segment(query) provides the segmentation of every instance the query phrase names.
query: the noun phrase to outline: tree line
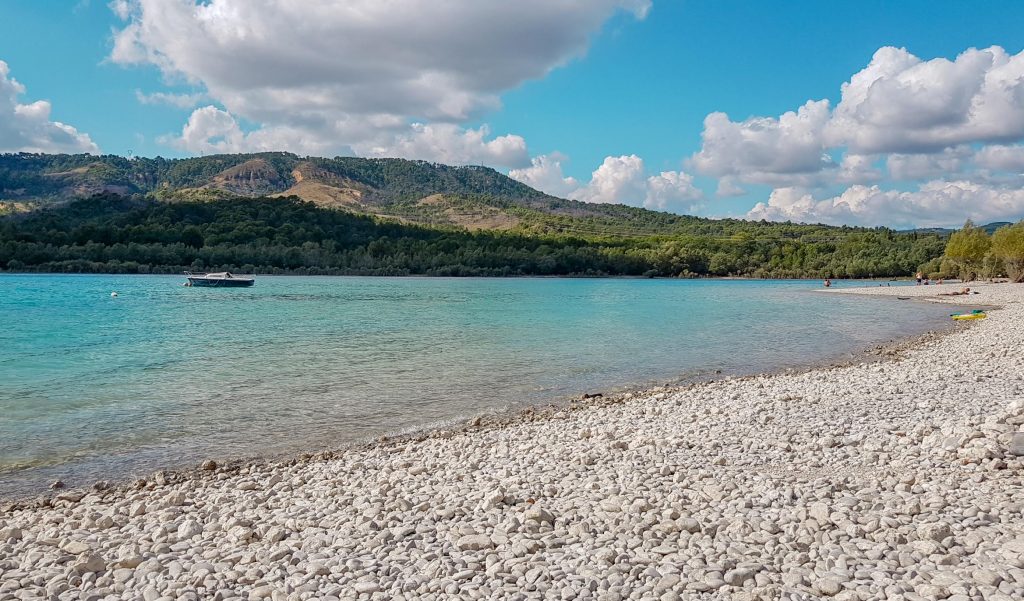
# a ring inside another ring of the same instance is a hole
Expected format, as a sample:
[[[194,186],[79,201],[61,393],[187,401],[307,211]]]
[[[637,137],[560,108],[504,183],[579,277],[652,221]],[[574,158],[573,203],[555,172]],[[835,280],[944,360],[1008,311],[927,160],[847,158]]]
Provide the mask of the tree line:
[[[962,229],[954,233],[950,237],[943,255],[932,260],[922,266],[922,271],[934,279],[957,277],[969,282],[978,278],[1006,277],[1015,282],[1024,282],[1024,221],[998,228],[990,235],[983,229],[974,225],[969,219]]]
[[[325,208],[294,198],[242,198],[203,202],[161,202],[148,198],[106,194],[35,212],[0,218],[0,268],[12,271],[65,272],[172,273],[184,270],[225,270],[254,273],[485,276],[636,276],[659,277],[741,276],[770,278],[831,277],[905,277],[922,265],[942,259],[946,239],[937,234],[899,233],[885,229],[827,227],[729,221],[727,235],[678,234],[625,237],[566,233],[550,234],[510,231],[482,231],[418,226]]]

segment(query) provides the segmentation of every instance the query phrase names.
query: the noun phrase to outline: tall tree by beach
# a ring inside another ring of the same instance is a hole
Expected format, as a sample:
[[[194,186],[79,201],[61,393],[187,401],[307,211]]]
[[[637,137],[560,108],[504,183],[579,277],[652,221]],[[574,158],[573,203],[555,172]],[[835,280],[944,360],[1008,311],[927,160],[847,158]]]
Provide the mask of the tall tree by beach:
[[[1015,282],[1024,282],[1024,220],[1015,224],[1001,227],[993,233],[991,244],[993,255],[1002,262],[1008,276]]]
[[[970,281],[976,279],[983,269],[986,255],[991,247],[992,241],[984,230],[974,225],[971,220],[967,220],[962,229],[954,233],[950,237],[945,250],[945,257],[949,258],[957,266],[960,278],[966,281]]]

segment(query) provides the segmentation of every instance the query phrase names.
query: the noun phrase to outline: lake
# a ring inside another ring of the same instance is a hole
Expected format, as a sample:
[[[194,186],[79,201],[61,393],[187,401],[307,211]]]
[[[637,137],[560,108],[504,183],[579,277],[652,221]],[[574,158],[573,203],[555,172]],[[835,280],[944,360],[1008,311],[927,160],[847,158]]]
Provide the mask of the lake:
[[[256,286],[246,289],[186,288],[177,276],[0,275],[0,497],[40,492],[57,477],[71,484],[88,484],[100,478],[119,478],[202,461],[337,448],[384,434],[435,426],[463,418],[596,392],[684,381],[719,370],[727,374],[750,373],[847,357],[870,345],[944,325],[949,308],[917,302],[813,293],[819,281],[580,279],[468,279],[257,276]]]

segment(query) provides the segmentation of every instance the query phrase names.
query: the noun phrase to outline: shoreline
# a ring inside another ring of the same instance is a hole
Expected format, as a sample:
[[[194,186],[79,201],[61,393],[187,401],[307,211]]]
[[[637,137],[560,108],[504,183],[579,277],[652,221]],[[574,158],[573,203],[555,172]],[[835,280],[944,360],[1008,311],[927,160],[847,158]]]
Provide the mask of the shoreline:
[[[0,497],[0,518],[4,511],[52,506],[57,496],[94,496],[108,500],[123,499],[160,479],[168,483],[202,480],[211,474],[201,466],[208,461],[215,463],[219,473],[237,473],[250,467],[275,468],[338,459],[352,452],[386,452],[395,446],[464,434],[511,427],[550,418],[558,413],[584,411],[597,407],[610,407],[657,395],[682,393],[714,382],[741,381],[762,377],[805,374],[821,370],[898,360],[900,354],[919,345],[951,335],[977,324],[971,321],[960,324],[953,322],[946,327],[877,344],[871,344],[852,352],[845,358],[743,374],[727,374],[704,370],[680,383],[625,388],[608,392],[584,393],[577,396],[455,419],[438,424],[425,424],[414,429],[384,434],[337,447],[299,452],[227,458],[212,457],[197,465],[165,466],[143,477],[126,476],[96,482],[92,485],[74,486],[16,496]]]
[[[248,466],[268,466],[291,465],[309,458],[334,459],[351,452],[370,452],[387,444],[403,441],[416,442],[440,436],[445,437],[483,427],[500,428],[544,418],[552,413],[583,410],[595,404],[603,406],[614,405],[658,394],[677,393],[714,382],[806,373],[829,368],[846,367],[894,359],[901,353],[932,340],[944,337],[971,326],[976,322],[949,322],[921,332],[901,335],[882,343],[868,343],[858,346],[839,356],[751,372],[725,373],[717,369],[698,369],[686,374],[644,383],[626,384],[609,390],[587,391],[528,404],[430,423],[397,431],[390,431],[336,446],[316,448],[287,452],[228,457],[210,456],[196,463],[158,466],[154,471],[109,476],[91,483],[83,482],[48,490],[39,489],[21,494],[0,495],[0,511],[7,509],[44,506],[58,496],[96,493],[128,495],[140,489],[140,482],[151,481],[157,474],[168,483],[203,477],[207,473],[199,466],[208,461],[237,471]],[[804,292],[832,293],[850,288],[827,289],[821,288]],[[62,464],[37,466],[29,469],[52,470]],[[928,302],[926,297],[914,302]],[[130,274],[135,275],[163,275],[159,274]],[[882,302],[896,302],[894,298]],[[593,395],[601,399],[587,399]]]
[[[1024,458],[1014,453],[1024,425],[1024,285],[979,285],[982,295],[936,299],[952,305],[1002,306],[977,323],[885,346],[881,359],[736,377],[593,400],[576,408],[529,409],[507,421],[479,423],[276,463],[248,464],[158,477],[135,489],[60,493],[49,503],[7,505],[0,510],[0,599],[14,599],[15,590],[32,589],[68,599],[78,594],[216,598],[527,598],[775,599],[784,594],[849,600],[887,597],[1012,599],[1024,596]],[[904,286],[833,289],[830,293],[925,297],[934,290]]]
[[[780,278],[745,276],[711,276],[697,275],[693,277],[680,277],[629,275],[588,275],[584,274],[546,275],[531,274],[498,276],[491,275],[475,276],[432,275],[419,273],[398,275],[334,274],[267,273],[263,272],[243,273],[238,271],[238,275],[250,275],[264,277],[315,277],[338,278],[369,278],[480,279],[618,279],[687,280],[758,281],[822,281],[822,277],[790,277]],[[19,276],[101,276],[182,277],[184,271],[146,273],[90,272],[14,271],[0,269],[0,275]],[[903,276],[899,277],[880,276],[865,278],[831,278],[833,282],[914,282],[913,278]],[[960,283],[959,280],[948,280],[944,284]]]

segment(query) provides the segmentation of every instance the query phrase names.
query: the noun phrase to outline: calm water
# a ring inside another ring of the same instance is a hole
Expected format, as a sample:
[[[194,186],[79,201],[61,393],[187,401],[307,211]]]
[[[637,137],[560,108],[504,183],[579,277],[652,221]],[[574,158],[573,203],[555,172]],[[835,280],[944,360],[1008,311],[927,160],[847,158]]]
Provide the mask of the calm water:
[[[811,293],[819,282],[709,281],[561,279],[471,279],[260,277],[251,289],[183,288],[181,276],[66,276],[0,275],[0,496],[38,491],[55,478],[78,484],[213,459],[334,448],[369,437],[593,391],[674,381],[708,371],[751,372],[845,356],[867,345],[934,327],[949,309],[921,303]]]

